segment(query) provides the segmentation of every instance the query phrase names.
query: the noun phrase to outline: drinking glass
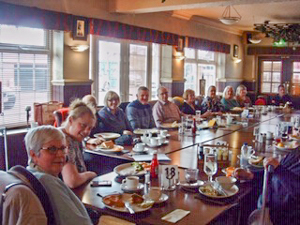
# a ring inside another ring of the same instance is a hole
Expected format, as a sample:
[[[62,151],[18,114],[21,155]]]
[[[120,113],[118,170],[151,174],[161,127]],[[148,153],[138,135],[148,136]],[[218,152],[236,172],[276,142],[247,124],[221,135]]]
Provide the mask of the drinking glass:
[[[186,182],[190,184],[197,183],[198,177],[198,171],[200,170],[196,169],[194,169],[188,168],[190,169],[186,169],[185,172],[185,176]]]
[[[196,110],[196,118],[201,118],[201,110]]]
[[[208,182],[213,182],[212,176],[217,172],[217,159],[216,154],[205,154],[204,161],[204,172],[207,174],[208,178]]]

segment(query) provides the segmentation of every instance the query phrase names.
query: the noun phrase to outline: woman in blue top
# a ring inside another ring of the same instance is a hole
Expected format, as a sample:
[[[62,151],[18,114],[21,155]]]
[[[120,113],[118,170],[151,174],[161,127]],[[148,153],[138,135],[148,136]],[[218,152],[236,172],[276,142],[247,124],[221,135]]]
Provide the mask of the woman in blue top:
[[[229,111],[231,109],[235,107],[239,107],[239,103],[234,99],[234,91],[232,86],[228,86],[224,89],[223,94],[223,98],[221,99],[221,103],[224,105],[225,111]]]
[[[201,105],[202,111],[202,113],[204,113],[208,111],[210,111],[215,115],[221,115],[224,110],[224,106],[221,104],[220,100],[216,94],[216,87],[212,85],[208,88],[208,89],[206,98],[203,101]]]
[[[105,107],[99,111],[99,114],[101,119],[103,123],[103,127],[102,130],[108,132],[113,132],[118,133],[122,135],[132,135],[132,129],[130,124],[125,114],[122,109],[118,107],[120,103],[120,99],[117,93],[113,91],[109,91],[105,96],[104,101]]]

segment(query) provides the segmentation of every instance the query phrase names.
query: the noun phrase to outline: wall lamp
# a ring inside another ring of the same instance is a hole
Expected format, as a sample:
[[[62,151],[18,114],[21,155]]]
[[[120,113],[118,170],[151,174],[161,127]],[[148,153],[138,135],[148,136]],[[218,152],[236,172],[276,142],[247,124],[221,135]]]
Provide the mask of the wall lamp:
[[[233,62],[237,64],[241,62],[243,60],[239,58],[234,58],[236,57],[232,58]]]
[[[183,52],[177,51],[175,54],[174,58],[178,60],[183,60],[187,57],[185,57]]]
[[[76,52],[82,52],[86,51],[89,47],[88,45],[77,45],[73,46],[70,46],[71,49]]]

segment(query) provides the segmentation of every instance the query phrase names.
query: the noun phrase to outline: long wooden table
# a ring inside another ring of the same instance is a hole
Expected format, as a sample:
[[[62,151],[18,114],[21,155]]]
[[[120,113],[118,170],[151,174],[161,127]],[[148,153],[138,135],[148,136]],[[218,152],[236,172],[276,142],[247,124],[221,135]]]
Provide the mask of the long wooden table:
[[[176,209],[182,209],[190,211],[191,213],[175,224],[204,224],[213,223],[217,220],[223,219],[223,217],[229,215],[229,211],[235,215],[237,222],[240,217],[240,213],[244,213],[246,207],[244,202],[254,190],[257,195],[259,192],[256,186],[251,182],[239,184],[240,189],[233,202],[224,206],[213,205],[195,198],[198,193],[192,193],[184,191],[178,186],[175,191],[167,192],[169,200],[163,204],[155,206],[148,211],[131,215],[128,213],[117,212],[106,208],[97,194],[106,195],[115,192],[121,193],[120,180],[116,179],[117,175],[113,171],[95,178],[98,180],[112,180],[112,187],[104,187],[92,188],[87,184],[74,190],[77,195],[82,199],[83,203],[103,213],[113,215],[140,224],[170,224],[160,219],[165,215]],[[226,141],[234,156],[238,155],[243,142],[247,142],[254,147],[257,152],[270,156],[274,155],[274,151],[268,152],[265,146],[258,145],[253,140],[253,131],[254,127],[259,126],[261,132],[274,131],[274,127],[281,121],[290,121],[290,117],[294,115],[298,115],[298,111],[293,114],[285,114],[272,112],[265,115],[247,120],[247,127],[240,124],[235,124],[224,128],[204,130],[200,131],[196,136],[184,135],[180,135],[174,130],[170,131],[171,136],[168,145],[158,148],[159,153],[166,153],[172,160],[168,163],[180,166],[180,179],[184,180],[183,176],[184,172],[183,168],[199,168],[200,172],[199,178],[204,180],[208,179],[203,172],[203,163],[198,155],[199,145],[213,145],[220,141]],[[103,157],[110,160],[110,163],[115,160],[126,162],[134,161],[130,154],[107,154],[100,152],[96,152],[92,150],[88,150],[89,154],[99,157]],[[226,166],[238,163],[237,159],[232,156],[231,160],[221,166]],[[126,151],[132,152],[132,147],[126,147]],[[223,175],[220,167],[217,175]],[[238,118],[237,122],[245,122]],[[279,152],[283,155],[287,152]],[[252,203],[257,199],[251,199]]]

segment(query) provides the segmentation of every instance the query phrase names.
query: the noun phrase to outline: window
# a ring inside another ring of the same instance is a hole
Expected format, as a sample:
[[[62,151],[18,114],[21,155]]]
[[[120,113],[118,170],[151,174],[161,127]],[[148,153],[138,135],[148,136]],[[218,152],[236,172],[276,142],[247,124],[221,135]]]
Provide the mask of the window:
[[[159,85],[160,75],[160,57],[161,47],[159,44],[143,43],[124,40],[112,39],[108,38],[104,39],[96,36],[92,36],[92,42],[97,45],[97,59],[91,55],[92,60],[96,61],[95,65],[98,67],[94,69],[98,72],[95,77],[91,76],[91,78],[95,80],[93,91],[97,93],[98,105],[103,105],[105,96],[108,91],[112,90],[119,94],[121,101],[132,101],[136,99],[137,90],[141,86],[147,86],[149,89],[151,94],[150,98],[157,98],[156,92]]]
[[[35,102],[46,102],[50,100],[50,50],[49,52],[50,41],[48,32],[42,29],[26,28],[7,25],[0,25],[0,81],[2,84],[2,108],[3,114],[0,118],[0,125],[11,127],[25,124],[26,120],[26,113],[25,108],[30,105],[33,113],[33,104]],[[31,119],[33,119],[33,114],[31,112]]]
[[[291,91],[292,95],[298,95],[299,97],[300,93],[300,62],[293,62],[293,67],[292,80],[291,78],[292,82]]]
[[[282,62],[280,61],[263,61],[262,64],[262,69],[260,82],[261,82],[260,88],[261,86],[261,93],[277,93],[278,91],[278,86],[281,82],[281,78]]]
[[[184,69],[184,73],[185,83],[184,89],[190,89],[195,90],[196,94],[200,93],[199,80],[203,78],[206,80],[204,94],[210,85],[216,85],[217,67],[217,58],[221,53],[212,52],[212,51],[197,50],[189,48],[185,48],[184,52],[186,57]]]

